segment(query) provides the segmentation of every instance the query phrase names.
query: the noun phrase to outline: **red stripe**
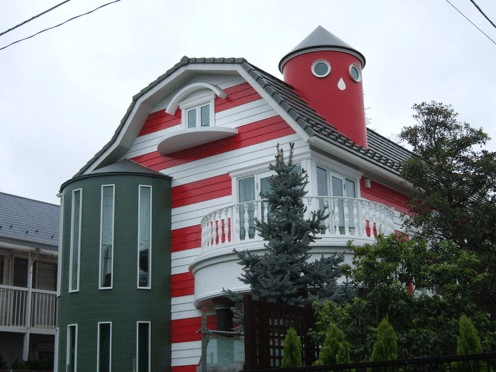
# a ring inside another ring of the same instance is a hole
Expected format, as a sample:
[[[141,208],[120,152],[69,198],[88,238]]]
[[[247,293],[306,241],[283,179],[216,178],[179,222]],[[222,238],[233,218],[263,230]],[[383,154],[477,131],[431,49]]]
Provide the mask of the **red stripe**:
[[[171,372],[197,372],[198,365],[189,365],[185,366],[172,366],[171,368]]]
[[[250,146],[295,133],[293,129],[279,116],[275,116],[267,119],[239,127],[237,135],[206,144],[183,150],[165,156],[156,151],[143,155],[130,159],[146,167],[156,170],[162,170],[204,158]]]
[[[171,231],[171,251],[176,252],[190,249],[199,248],[201,247],[201,225],[195,225],[188,227],[177,229]]]
[[[147,118],[141,130],[137,136],[140,136],[178,125],[181,123],[181,110],[177,110],[175,115],[166,114],[165,110],[161,110],[150,114]]]
[[[217,97],[215,101],[215,111],[219,112],[238,106],[260,99],[262,98],[250,84],[246,82],[229,88],[224,90],[227,94],[226,100],[218,97]]]
[[[408,205],[408,196],[393,189],[374,181],[371,181],[371,187],[366,189],[365,184],[365,178],[362,177],[360,182],[361,196],[366,199],[380,203],[386,205],[395,209],[406,214],[409,210]]]
[[[221,175],[201,180],[178,186],[172,188],[172,208],[175,208],[221,197],[232,195],[232,186],[231,177],[227,174]]]
[[[171,321],[171,342],[174,343],[196,341],[201,341],[201,333],[197,331],[201,329],[202,317],[194,317],[196,318],[179,319]],[[210,329],[216,329],[217,325],[217,320],[215,315],[208,315],[207,318],[207,327]]]
[[[171,276],[171,288],[170,293],[171,297],[177,297],[190,295],[194,295],[194,277],[192,273],[188,272],[186,273],[176,274]]]

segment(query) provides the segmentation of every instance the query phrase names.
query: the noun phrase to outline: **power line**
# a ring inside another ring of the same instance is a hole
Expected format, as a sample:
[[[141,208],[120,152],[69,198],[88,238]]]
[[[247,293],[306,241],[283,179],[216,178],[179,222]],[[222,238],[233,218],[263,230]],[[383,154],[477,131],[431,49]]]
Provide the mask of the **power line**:
[[[13,45],[32,38],[40,34],[50,30],[54,29],[63,25],[71,21],[76,19],[90,14],[102,8],[117,2],[122,1],[120,0],[115,0],[110,2],[109,2],[98,7],[92,10],[82,14],[78,15],[67,20],[61,23],[51,27],[42,30],[34,34],[22,39],[20,39],[0,48],[0,51],[5,49]]]
[[[66,0],[51,8],[19,24],[1,33],[0,32],[0,36],[1,36],[23,25],[45,14],[68,2],[71,0]]]
[[[466,16],[458,9],[448,0],[446,0],[451,6],[467,20],[475,27],[484,35],[494,44],[496,45],[496,42],[492,39],[485,33]]]
[[[496,26],[494,22],[489,18],[475,2],[474,0],[470,0],[471,2],[479,11],[491,24],[492,26],[496,28]]]

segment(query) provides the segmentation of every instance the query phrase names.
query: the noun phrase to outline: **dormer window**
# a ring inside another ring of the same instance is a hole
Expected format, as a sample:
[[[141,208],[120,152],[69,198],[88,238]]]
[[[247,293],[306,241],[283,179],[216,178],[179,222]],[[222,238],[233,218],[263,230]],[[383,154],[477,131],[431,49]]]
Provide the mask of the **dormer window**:
[[[192,128],[209,127],[214,126],[213,120],[214,116],[214,95],[210,93],[198,95],[196,93],[194,96],[179,103],[179,105],[182,111],[183,123],[183,128]]]
[[[192,128],[201,126],[202,127],[206,127],[210,126],[210,105],[206,104],[186,110],[187,114],[187,124],[188,128]]]

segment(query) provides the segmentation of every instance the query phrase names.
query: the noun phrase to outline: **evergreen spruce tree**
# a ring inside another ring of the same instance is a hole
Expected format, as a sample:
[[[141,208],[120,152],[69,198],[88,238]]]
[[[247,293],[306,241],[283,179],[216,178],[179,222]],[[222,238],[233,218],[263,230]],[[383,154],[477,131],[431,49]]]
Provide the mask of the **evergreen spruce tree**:
[[[252,294],[255,299],[264,299],[270,302],[285,303],[291,305],[302,305],[319,298],[331,298],[334,293],[342,295],[342,291],[335,292],[338,287],[337,280],[341,275],[339,264],[343,262],[343,255],[334,254],[309,263],[310,244],[316,240],[316,234],[323,230],[323,222],[327,217],[326,211],[319,210],[311,213],[310,218],[305,218],[306,209],[303,198],[306,194],[305,187],[308,182],[308,174],[293,163],[293,150],[294,144],[291,144],[289,158],[285,161],[283,150],[278,146],[274,164],[268,166],[275,174],[269,178],[269,191],[260,195],[268,204],[268,215],[266,220],[256,222],[255,226],[259,234],[265,241],[265,253],[261,255],[251,253],[249,250],[237,252],[239,262],[243,267],[243,272],[240,280],[250,285]]]
[[[284,355],[281,364],[282,368],[292,368],[299,367],[303,365],[301,357],[302,355],[302,344],[299,336],[294,328],[289,328],[286,336],[284,342]]]
[[[377,338],[374,344],[370,361],[381,361],[392,360],[397,359],[397,336],[393,328],[385,316],[380,323],[377,329]]]

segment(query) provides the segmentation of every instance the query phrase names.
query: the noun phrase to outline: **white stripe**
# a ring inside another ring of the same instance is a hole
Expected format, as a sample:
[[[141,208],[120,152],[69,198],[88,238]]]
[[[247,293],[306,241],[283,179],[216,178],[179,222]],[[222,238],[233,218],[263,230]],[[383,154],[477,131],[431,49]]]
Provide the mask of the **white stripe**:
[[[193,304],[195,295],[190,295],[186,296],[175,297],[171,298],[171,319],[174,320],[182,319],[195,318],[201,317],[201,310],[196,308]]]
[[[194,248],[196,249],[191,249],[178,252],[173,252],[171,255],[171,275],[185,273],[189,271],[189,266],[193,261],[195,257],[201,253],[201,248]]]
[[[179,366],[194,365],[198,365],[201,354],[201,341],[192,341],[190,342],[173,343],[171,346],[171,366]]]
[[[232,195],[209,200],[181,207],[173,208],[171,212],[172,219],[171,229],[174,230],[191,226],[199,225],[202,218],[213,211],[233,204]]]

